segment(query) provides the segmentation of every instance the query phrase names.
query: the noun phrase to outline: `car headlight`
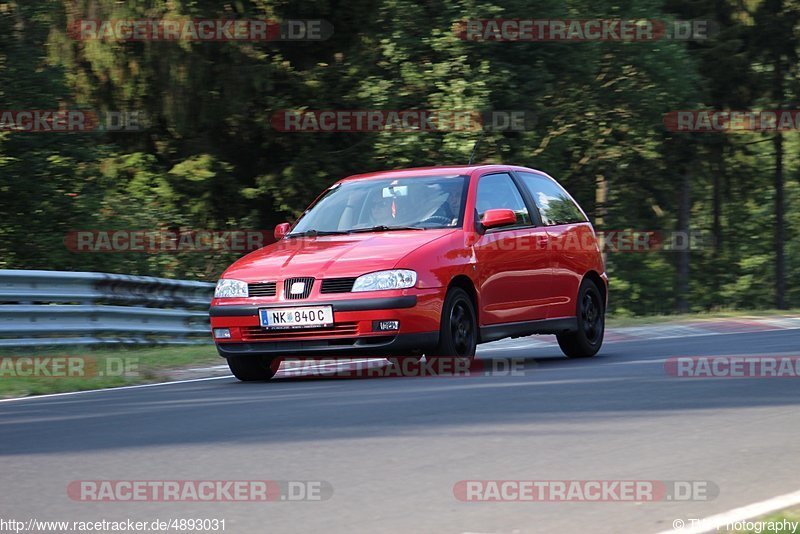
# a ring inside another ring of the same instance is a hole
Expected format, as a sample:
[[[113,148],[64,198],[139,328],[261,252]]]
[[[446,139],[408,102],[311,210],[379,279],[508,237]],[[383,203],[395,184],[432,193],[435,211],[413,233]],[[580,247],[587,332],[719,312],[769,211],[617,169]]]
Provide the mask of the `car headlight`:
[[[231,279],[220,279],[217,283],[215,290],[214,297],[220,298],[248,297],[248,284],[242,281]]]
[[[357,292],[398,289],[410,288],[416,284],[417,276],[416,272],[411,270],[388,270],[366,274],[357,278],[353,286],[352,291]]]

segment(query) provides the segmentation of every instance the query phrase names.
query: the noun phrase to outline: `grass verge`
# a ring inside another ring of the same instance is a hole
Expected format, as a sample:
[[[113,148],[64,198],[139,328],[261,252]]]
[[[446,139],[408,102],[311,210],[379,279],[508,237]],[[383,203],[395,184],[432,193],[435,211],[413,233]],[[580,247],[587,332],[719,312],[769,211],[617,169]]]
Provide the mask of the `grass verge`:
[[[107,347],[92,348],[84,347],[66,347],[39,349],[1,349],[0,354],[0,398],[4,398],[115,387],[164,381],[168,379],[168,371],[181,368],[223,364],[224,360],[219,357],[213,344],[204,345],[182,346],[124,347],[117,348]],[[35,367],[34,360],[40,364],[39,368]]]
[[[609,315],[607,322],[607,327],[615,328],[656,324],[702,321],[730,318],[758,318],[771,317],[800,316],[800,309],[796,308],[788,310],[726,310],[710,312],[668,315],[657,315],[633,317],[624,317]]]
[[[745,523],[752,523],[753,528],[746,530],[720,530],[720,532],[737,532],[741,534],[796,534],[800,533],[800,526],[796,525],[800,522],[800,509],[792,509],[764,516],[751,520],[746,521]],[[795,523],[795,529],[792,528],[791,523]]]

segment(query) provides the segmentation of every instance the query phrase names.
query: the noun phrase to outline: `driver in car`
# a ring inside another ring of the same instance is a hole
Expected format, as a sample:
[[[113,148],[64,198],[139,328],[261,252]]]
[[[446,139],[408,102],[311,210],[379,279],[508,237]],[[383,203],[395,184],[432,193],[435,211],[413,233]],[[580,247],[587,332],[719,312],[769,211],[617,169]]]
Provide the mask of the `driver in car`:
[[[394,224],[395,220],[392,211],[392,201],[388,198],[380,198],[370,206],[371,225],[383,225],[390,226]]]
[[[437,209],[429,219],[438,219],[443,222],[446,218],[446,225],[452,225],[457,220],[459,213],[459,209],[461,198],[461,188],[457,187],[444,192],[447,192],[447,197],[441,205]]]

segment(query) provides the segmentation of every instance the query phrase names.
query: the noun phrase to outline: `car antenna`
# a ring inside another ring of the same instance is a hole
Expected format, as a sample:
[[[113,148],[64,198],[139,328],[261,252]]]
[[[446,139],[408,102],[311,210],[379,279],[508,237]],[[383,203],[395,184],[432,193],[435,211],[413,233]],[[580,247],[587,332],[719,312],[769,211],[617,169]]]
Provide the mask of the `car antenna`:
[[[474,145],[468,164],[471,165],[473,164],[477,148],[484,135],[485,131],[486,130],[482,129],[480,134]]]

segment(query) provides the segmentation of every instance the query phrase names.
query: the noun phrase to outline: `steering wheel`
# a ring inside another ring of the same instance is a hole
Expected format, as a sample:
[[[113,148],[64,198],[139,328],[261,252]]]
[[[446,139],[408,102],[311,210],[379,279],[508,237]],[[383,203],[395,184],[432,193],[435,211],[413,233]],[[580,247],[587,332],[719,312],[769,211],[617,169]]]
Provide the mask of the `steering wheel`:
[[[447,217],[440,215],[434,215],[422,221],[422,223],[440,223],[446,225],[450,225],[451,219]]]

